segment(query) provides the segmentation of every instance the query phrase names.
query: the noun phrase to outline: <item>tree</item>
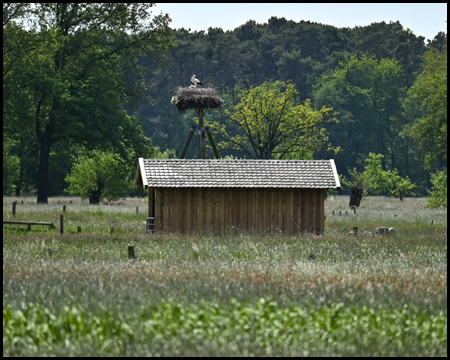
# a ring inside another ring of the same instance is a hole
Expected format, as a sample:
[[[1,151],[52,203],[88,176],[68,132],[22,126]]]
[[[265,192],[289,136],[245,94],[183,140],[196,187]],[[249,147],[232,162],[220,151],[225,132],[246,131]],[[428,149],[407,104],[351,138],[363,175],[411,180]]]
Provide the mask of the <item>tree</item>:
[[[110,201],[116,200],[122,195],[131,189],[131,184],[129,179],[130,171],[128,167],[124,165],[124,160],[118,155],[111,152],[104,152],[97,150],[93,150],[90,154],[80,155],[72,168],[71,174],[66,177],[66,181],[69,183],[69,187],[66,191],[72,195],[79,195],[83,199],[89,198],[89,204],[99,204],[102,199],[106,198]]]
[[[386,168],[386,161],[390,168],[398,167],[397,163],[402,163],[402,144],[405,140],[400,134],[406,124],[402,114],[402,104],[401,100],[405,90],[402,84],[403,70],[396,60],[383,59],[379,61],[372,57],[365,55],[359,58],[355,56],[345,58],[340,64],[340,68],[322,77],[314,88],[314,103],[316,109],[326,106],[331,107],[338,112],[339,125],[331,124],[329,128],[331,142],[342,147],[343,152],[336,157],[336,165],[340,168],[354,168],[358,159],[366,158],[371,151],[383,154],[383,167]]]
[[[349,206],[358,206],[363,194],[386,195],[399,198],[401,202],[405,195],[412,194],[416,185],[412,184],[408,176],[402,178],[396,169],[385,171],[382,167],[383,154],[369,153],[369,157],[365,161],[364,172],[358,172],[356,168],[348,169],[350,176],[349,180],[344,176],[340,177],[342,184],[346,186],[350,189],[350,202]]]
[[[354,206],[359,207],[362,198],[364,193],[365,185],[365,180],[364,173],[359,173],[355,167],[353,170],[349,169],[348,170],[349,175],[351,179],[347,179],[344,175],[339,175],[340,180],[341,184],[349,188],[350,194],[350,199],[349,206],[352,207]]]
[[[442,171],[438,171],[431,175],[431,183],[433,184],[432,189],[430,192],[431,197],[427,199],[427,203],[426,207],[435,208],[441,207],[447,208],[447,171],[446,169]]]
[[[369,153],[369,157],[366,160],[366,164],[364,173],[365,185],[368,189],[376,195],[388,195],[399,198],[402,202],[404,195],[413,194],[412,190],[417,186],[412,183],[407,175],[406,178],[402,178],[398,173],[397,169],[384,171],[381,164],[383,158],[382,154]]]
[[[420,116],[411,127],[410,134],[421,150],[425,150],[425,165],[428,170],[436,160],[441,157],[447,158],[447,47],[445,46],[443,50],[432,49],[426,54],[423,72],[418,77],[409,91],[404,103],[405,110],[411,112],[414,108],[418,107],[421,112]]]
[[[292,83],[276,81],[277,82],[266,82],[260,86],[251,88],[243,91],[239,95],[241,102],[235,106],[225,111],[225,115],[229,117],[227,122],[230,127],[237,127],[237,135],[231,135],[225,126],[220,127],[220,136],[225,139],[219,146],[223,148],[246,154],[251,158],[270,159],[274,157],[280,159],[291,153],[306,153],[319,150],[328,139],[325,128],[319,129],[319,125],[337,121],[333,116],[332,109],[324,107],[317,111],[311,108],[310,100],[306,100],[303,105],[295,105],[295,99],[296,91]]]
[[[18,180],[19,176],[20,166],[20,161],[18,157],[10,153],[10,146],[8,142],[4,140],[3,143],[3,195],[9,195],[14,191],[15,187],[14,183]]]
[[[136,153],[149,153],[151,142],[145,139],[135,117],[129,116],[124,109],[125,105],[133,106],[133,100],[142,95],[142,72],[137,63],[137,57],[142,54],[162,61],[169,47],[173,46],[168,15],[158,15],[151,17],[151,8],[154,4],[120,3],[88,4],[78,3],[35,3],[25,15],[29,20],[28,28],[15,24],[7,24],[4,28],[14,40],[19,36],[33,38],[36,45],[25,48],[17,62],[10,57],[4,58],[9,70],[3,81],[8,87],[9,98],[4,99],[4,129],[13,134],[26,130],[35,132],[40,147],[37,203],[46,203],[48,197],[49,157],[53,143],[62,142],[80,144],[87,148],[114,148],[122,157],[126,155],[128,146],[134,148]],[[4,52],[13,54],[12,47],[4,43]],[[19,107],[27,111],[18,111]]]

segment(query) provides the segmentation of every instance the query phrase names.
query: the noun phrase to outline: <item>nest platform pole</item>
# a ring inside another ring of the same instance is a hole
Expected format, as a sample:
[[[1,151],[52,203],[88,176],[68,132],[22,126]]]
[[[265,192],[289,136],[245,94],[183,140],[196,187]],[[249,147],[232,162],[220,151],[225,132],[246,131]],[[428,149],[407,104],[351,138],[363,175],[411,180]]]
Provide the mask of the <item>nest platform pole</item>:
[[[223,103],[223,101],[217,94],[215,89],[210,87],[204,88],[197,88],[196,86],[182,87],[181,86],[176,89],[176,96],[172,97],[171,103],[175,105],[180,114],[182,114],[188,110],[194,109],[197,113],[199,121],[198,126],[199,143],[198,146],[199,152],[198,159],[206,159],[206,134],[211,139],[212,134],[209,134],[205,128],[204,119],[204,115],[207,109],[219,109]],[[191,138],[191,134],[190,134],[180,155],[180,159],[185,157]],[[214,151],[216,158],[219,158],[216,151],[215,149]],[[210,142],[214,143],[214,139]]]
[[[210,127],[207,126],[206,128],[206,132],[207,134],[215,155],[216,159],[221,159],[218,149],[216,145],[214,137],[211,131]]]
[[[204,112],[204,108],[200,108],[198,109],[199,123],[199,159],[205,159],[206,157],[206,148],[205,139],[206,135],[204,125],[204,118],[203,120]]]
[[[188,149],[188,147],[194,134],[196,127],[196,125],[192,125],[190,132],[182,150],[181,155],[180,153],[179,159],[183,159],[185,156]]]

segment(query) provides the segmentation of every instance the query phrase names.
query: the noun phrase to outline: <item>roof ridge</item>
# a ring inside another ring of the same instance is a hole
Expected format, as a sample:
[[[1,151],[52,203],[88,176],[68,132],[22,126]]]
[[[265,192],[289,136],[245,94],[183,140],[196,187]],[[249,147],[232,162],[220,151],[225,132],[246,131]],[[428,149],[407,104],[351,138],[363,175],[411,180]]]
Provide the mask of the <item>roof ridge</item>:
[[[144,157],[143,161],[176,161],[187,162],[191,161],[210,162],[228,162],[237,161],[260,162],[329,162],[333,159],[311,159],[313,160],[307,159],[304,160],[300,159],[154,159],[150,158],[146,159]]]

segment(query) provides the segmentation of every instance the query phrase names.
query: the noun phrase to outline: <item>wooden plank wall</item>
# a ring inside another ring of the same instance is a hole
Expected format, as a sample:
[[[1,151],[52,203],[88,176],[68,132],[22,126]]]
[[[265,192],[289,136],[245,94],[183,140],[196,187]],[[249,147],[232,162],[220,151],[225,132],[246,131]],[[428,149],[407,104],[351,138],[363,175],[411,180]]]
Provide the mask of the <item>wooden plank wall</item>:
[[[157,188],[155,192],[155,214],[157,229],[162,232],[186,234],[195,233],[209,233],[222,234],[229,231],[243,231],[251,233],[264,233],[281,232],[293,235],[304,233],[311,233],[318,234],[323,233],[324,225],[324,189],[306,189],[250,188]]]

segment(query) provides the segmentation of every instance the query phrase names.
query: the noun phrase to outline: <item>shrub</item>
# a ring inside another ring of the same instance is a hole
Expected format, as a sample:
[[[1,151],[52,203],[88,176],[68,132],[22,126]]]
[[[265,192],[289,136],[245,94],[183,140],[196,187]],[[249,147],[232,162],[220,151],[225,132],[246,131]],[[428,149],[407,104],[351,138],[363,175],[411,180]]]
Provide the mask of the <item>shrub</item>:
[[[447,171],[446,169],[442,171],[437,171],[435,174],[431,174],[432,190],[430,191],[431,197],[427,199],[427,203],[426,207],[435,208],[441,207],[447,208]]]
[[[89,203],[98,204],[104,197],[111,201],[116,200],[130,188],[132,183],[128,180],[129,170],[124,166],[123,161],[120,156],[111,152],[103,152],[95,149],[91,154],[79,156],[77,161],[73,167],[70,175],[66,177],[66,181],[70,184],[69,189],[65,190],[72,195],[80,195],[82,199],[89,198]]]

